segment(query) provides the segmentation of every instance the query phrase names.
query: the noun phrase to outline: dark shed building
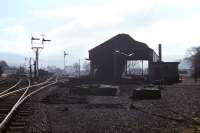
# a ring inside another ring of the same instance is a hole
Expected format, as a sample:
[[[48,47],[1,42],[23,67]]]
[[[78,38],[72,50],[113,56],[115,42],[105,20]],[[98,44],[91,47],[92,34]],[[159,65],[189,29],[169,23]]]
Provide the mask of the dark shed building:
[[[178,66],[179,62],[155,62],[148,66],[150,67],[149,70],[149,78],[152,82],[156,82],[163,81],[163,82],[169,84],[170,82],[170,84],[179,82]]]
[[[150,65],[152,61],[153,62],[157,62],[158,60],[158,55],[150,48],[144,43],[137,41],[132,38],[127,34],[119,34],[94,48],[90,50],[89,51],[89,56],[91,67],[90,75],[92,79],[99,80],[103,81],[102,80],[106,81],[115,80],[120,78],[126,66],[127,59],[128,60],[148,60]]]

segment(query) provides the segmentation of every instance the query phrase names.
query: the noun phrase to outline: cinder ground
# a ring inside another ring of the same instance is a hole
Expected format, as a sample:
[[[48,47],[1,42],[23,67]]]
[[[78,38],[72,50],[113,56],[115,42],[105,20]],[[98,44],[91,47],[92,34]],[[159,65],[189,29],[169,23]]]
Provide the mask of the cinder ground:
[[[68,96],[69,88],[56,86],[51,88],[44,94],[38,98],[38,104],[36,102],[35,113],[30,117],[26,132],[41,132],[64,133],[161,133],[159,132],[168,133],[187,133],[200,132],[200,85],[194,85],[194,83],[188,82],[183,83],[164,87],[166,88],[162,90],[162,100],[146,100],[134,102],[135,108],[130,109],[130,102],[129,97],[131,90],[136,88],[139,86],[129,85],[124,85],[120,86],[120,92],[118,96]]]

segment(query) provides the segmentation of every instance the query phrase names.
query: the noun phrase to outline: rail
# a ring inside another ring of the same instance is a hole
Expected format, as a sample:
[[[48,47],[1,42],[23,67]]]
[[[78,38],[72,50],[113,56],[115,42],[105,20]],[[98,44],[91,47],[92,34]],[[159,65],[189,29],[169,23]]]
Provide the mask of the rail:
[[[56,80],[54,81],[50,81],[55,77],[53,76],[51,77],[44,82],[37,84],[32,85],[30,84],[30,80],[28,80],[28,86],[17,90],[15,91],[14,91],[1,95],[0,98],[4,98],[5,97],[19,92],[24,91],[23,93],[17,101],[9,112],[0,124],[0,132],[5,130],[8,124],[11,120],[12,117],[17,110],[20,105],[21,105],[29,98],[33,95],[42,90],[48,87],[49,86],[50,86],[57,83],[58,81],[58,76],[56,76]],[[28,94],[29,90],[33,87],[37,87],[39,86],[43,86],[38,89],[34,90]]]
[[[18,82],[11,87],[7,89],[2,92],[0,92],[0,96],[6,93],[14,88],[19,85],[22,81],[22,80],[21,78]]]

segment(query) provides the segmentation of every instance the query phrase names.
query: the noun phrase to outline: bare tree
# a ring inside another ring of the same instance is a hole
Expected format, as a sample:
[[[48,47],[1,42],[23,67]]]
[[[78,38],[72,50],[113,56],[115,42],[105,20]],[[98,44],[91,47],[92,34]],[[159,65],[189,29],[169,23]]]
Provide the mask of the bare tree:
[[[79,66],[80,68],[79,63],[78,64],[77,62],[73,64],[73,67],[75,75],[78,75],[79,73]]]
[[[197,79],[200,78],[200,46],[196,47],[193,47],[187,51],[188,58],[187,56],[186,58],[191,64],[192,71],[192,75],[194,78],[196,83],[197,81]]]
[[[129,61],[127,64],[127,70],[128,74],[136,74],[137,73],[136,70],[136,66],[140,63],[137,61]]]
[[[3,72],[1,65],[0,68],[0,78]]]
[[[6,69],[9,69],[9,67],[6,62],[7,61],[2,60],[1,62],[0,60],[0,77]]]
[[[88,74],[89,74],[90,70],[90,63],[86,61],[83,63],[83,68],[85,73]]]
[[[4,60],[0,61],[0,65],[3,71],[9,68],[9,67],[6,62],[7,61],[2,61]]]

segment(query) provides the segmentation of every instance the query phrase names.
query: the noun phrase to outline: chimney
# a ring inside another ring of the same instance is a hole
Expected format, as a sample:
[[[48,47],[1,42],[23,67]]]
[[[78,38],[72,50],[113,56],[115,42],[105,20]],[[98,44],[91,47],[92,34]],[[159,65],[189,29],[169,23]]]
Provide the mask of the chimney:
[[[158,51],[159,49],[158,53],[159,51],[159,62],[163,61],[162,60],[162,45],[160,43],[158,46]]]

